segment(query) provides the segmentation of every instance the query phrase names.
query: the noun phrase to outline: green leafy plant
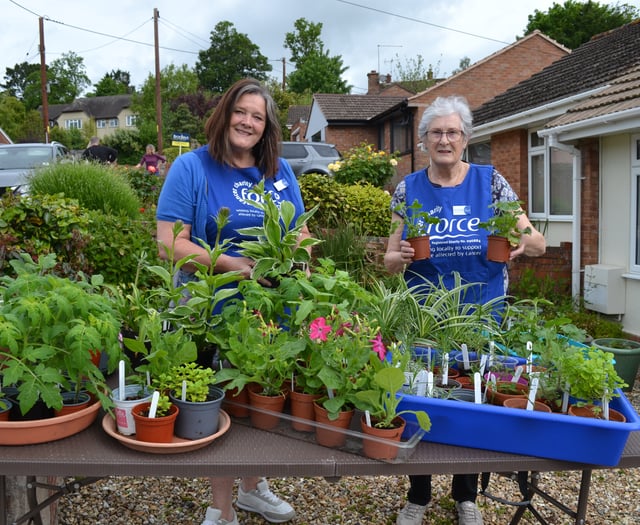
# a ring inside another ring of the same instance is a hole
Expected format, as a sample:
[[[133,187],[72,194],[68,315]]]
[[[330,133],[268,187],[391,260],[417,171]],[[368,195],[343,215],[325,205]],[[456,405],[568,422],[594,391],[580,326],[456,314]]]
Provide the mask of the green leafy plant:
[[[252,190],[257,199],[247,199],[247,203],[261,210],[264,214],[263,225],[238,229],[238,234],[254,239],[241,241],[238,245],[240,254],[255,260],[255,265],[252,270],[252,278],[256,279],[265,278],[277,279],[281,276],[290,274],[296,265],[306,267],[311,257],[308,249],[321,241],[310,237],[300,241],[300,235],[304,227],[315,212],[316,208],[302,213],[294,222],[295,214],[295,206],[289,201],[284,201],[278,206],[264,189],[264,183],[262,182]]]
[[[404,359],[399,357],[400,353],[395,344],[388,351],[391,356],[371,352],[369,370],[365,372],[368,376],[368,383],[365,388],[355,394],[357,408],[370,412],[374,426],[381,428],[393,428],[395,419],[409,413],[415,415],[419,425],[424,431],[429,431],[431,427],[431,420],[425,411],[406,410],[398,411],[398,407],[402,399],[398,394],[401,390],[405,381],[404,369],[407,365],[400,362]]]
[[[164,390],[175,391],[175,396],[181,400],[184,386],[186,401],[193,402],[203,402],[207,400],[210,391],[209,387],[215,384],[217,379],[215,371],[209,367],[204,367],[194,362],[188,362],[172,367],[168,372],[160,374],[156,388]]]
[[[110,300],[104,292],[100,275],[74,281],[48,273],[55,266],[56,254],[49,254],[34,262],[29,255],[23,254],[21,259],[11,261],[17,277],[3,276],[0,281],[0,355],[3,361],[3,386],[16,385],[18,389],[18,399],[21,411],[25,414],[39,398],[50,408],[59,409],[62,405],[61,391],[84,388],[95,395],[107,409],[112,405],[104,375],[91,358],[98,351],[108,355],[108,371],[114,370],[121,356],[121,352],[118,340],[119,322]]]
[[[515,245],[519,244],[521,235],[531,233],[531,228],[519,229],[517,225],[520,216],[524,214],[524,210],[521,207],[521,201],[498,201],[490,205],[493,211],[493,215],[487,220],[478,224],[479,227],[487,230],[489,234],[507,238],[511,245]]]
[[[225,340],[221,344],[221,349],[225,357],[234,368],[225,368],[217,372],[219,382],[226,382],[226,389],[242,388],[249,383],[257,383],[262,389],[262,394],[270,396],[282,394],[284,381],[291,378],[295,368],[296,359],[305,347],[305,341],[292,335],[280,325],[263,317],[259,311],[252,311],[247,308],[246,302],[224,306],[223,315],[225,322]]]
[[[400,204],[393,210],[404,218],[404,222],[406,229],[406,238],[409,239],[428,235],[429,229],[429,225],[434,225],[439,223],[440,219],[431,215],[429,212],[423,210],[422,204],[416,199],[408,207],[405,202]],[[392,229],[394,232],[398,224],[392,224]]]
[[[397,153],[390,154],[382,150],[377,150],[370,144],[363,142],[359,146],[352,148],[345,153],[342,160],[334,162],[327,167],[333,172],[337,181],[344,184],[353,184],[361,182],[367,182],[382,189],[391,179],[396,174],[397,158]]]

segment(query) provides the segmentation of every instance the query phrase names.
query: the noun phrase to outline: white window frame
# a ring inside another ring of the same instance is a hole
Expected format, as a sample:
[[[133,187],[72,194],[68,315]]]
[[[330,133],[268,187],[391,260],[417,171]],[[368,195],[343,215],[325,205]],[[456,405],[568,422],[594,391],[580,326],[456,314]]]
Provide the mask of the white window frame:
[[[531,141],[532,135],[537,133],[538,130],[529,130],[528,135],[528,185],[530,202],[528,215],[530,219],[558,221],[567,221],[572,220],[575,207],[575,203],[572,203],[572,214],[551,214],[551,186],[550,182],[551,170],[551,153],[547,138],[540,141],[543,143],[537,146],[532,146]],[[542,157],[543,167],[544,167],[543,180],[544,203],[542,212],[533,210],[534,189],[533,186],[533,157]],[[574,173],[572,179],[577,175]]]
[[[127,127],[135,127],[137,124],[137,115],[127,115],[125,121],[126,128]]]
[[[96,122],[96,126],[98,129],[102,129],[107,127],[107,123],[106,119],[97,119]]]
[[[108,123],[110,128],[115,128],[119,127],[119,122],[117,118],[112,118],[114,119],[109,119]]]
[[[82,129],[82,119],[66,119],[65,122],[65,129]]]
[[[640,190],[640,134],[635,134],[631,136],[630,152],[631,160],[631,186],[630,241],[630,259],[629,264],[630,272],[636,274],[640,274],[640,234],[638,226],[640,223],[640,197],[638,193]]]

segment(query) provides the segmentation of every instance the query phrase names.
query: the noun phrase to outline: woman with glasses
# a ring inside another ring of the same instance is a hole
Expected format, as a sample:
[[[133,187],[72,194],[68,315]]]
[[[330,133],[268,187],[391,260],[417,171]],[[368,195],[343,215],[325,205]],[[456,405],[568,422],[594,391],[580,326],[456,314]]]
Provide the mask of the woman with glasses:
[[[487,231],[477,227],[478,223],[486,221],[492,213],[490,205],[498,201],[517,201],[518,197],[505,179],[493,166],[471,164],[463,161],[462,156],[472,132],[472,113],[465,99],[459,96],[438,97],[424,112],[418,127],[418,133],[429,159],[428,167],[408,175],[397,186],[391,202],[392,222],[399,225],[390,237],[384,265],[392,273],[403,272],[409,286],[417,286],[426,280],[437,285],[441,282],[447,287],[454,286],[455,274],[459,274],[464,283],[475,283],[465,295],[465,302],[473,304],[482,304],[507,294],[507,265],[486,260]],[[413,262],[414,250],[406,240],[405,218],[400,210],[407,209],[416,199],[422,206],[422,210],[441,220],[437,225],[428,225],[430,229],[431,258]],[[459,525],[483,525],[482,517],[476,505],[478,474],[453,475],[452,496],[456,503]],[[431,497],[431,475],[411,476],[407,503],[398,516],[396,525],[420,525]],[[519,245],[510,252],[511,260],[519,255],[538,256],[545,252],[546,243],[543,235],[534,228],[526,215],[519,216],[518,228],[530,228],[530,233],[521,236]]]

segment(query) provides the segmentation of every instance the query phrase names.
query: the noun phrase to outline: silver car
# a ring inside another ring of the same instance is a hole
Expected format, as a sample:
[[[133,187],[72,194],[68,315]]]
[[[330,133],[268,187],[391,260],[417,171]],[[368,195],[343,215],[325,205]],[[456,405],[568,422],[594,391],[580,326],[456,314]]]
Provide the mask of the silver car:
[[[298,176],[309,173],[317,173],[331,175],[328,165],[341,159],[341,155],[334,145],[330,144],[313,142],[282,142],[281,155],[288,161],[296,176]]]
[[[71,159],[69,151],[65,146],[57,142],[47,143],[0,144],[0,195],[8,189],[16,193],[25,193],[27,188],[29,176],[39,167],[46,166],[59,162],[64,159]]]

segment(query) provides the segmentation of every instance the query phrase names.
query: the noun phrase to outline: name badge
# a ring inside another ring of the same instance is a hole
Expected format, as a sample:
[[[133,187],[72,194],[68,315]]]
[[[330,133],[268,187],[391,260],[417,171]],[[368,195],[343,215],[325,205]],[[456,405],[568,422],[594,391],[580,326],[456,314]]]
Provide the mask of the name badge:
[[[274,183],[274,187],[277,191],[281,191],[287,188],[288,187],[288,183],[286,181],[282,180],[276,180]]]

